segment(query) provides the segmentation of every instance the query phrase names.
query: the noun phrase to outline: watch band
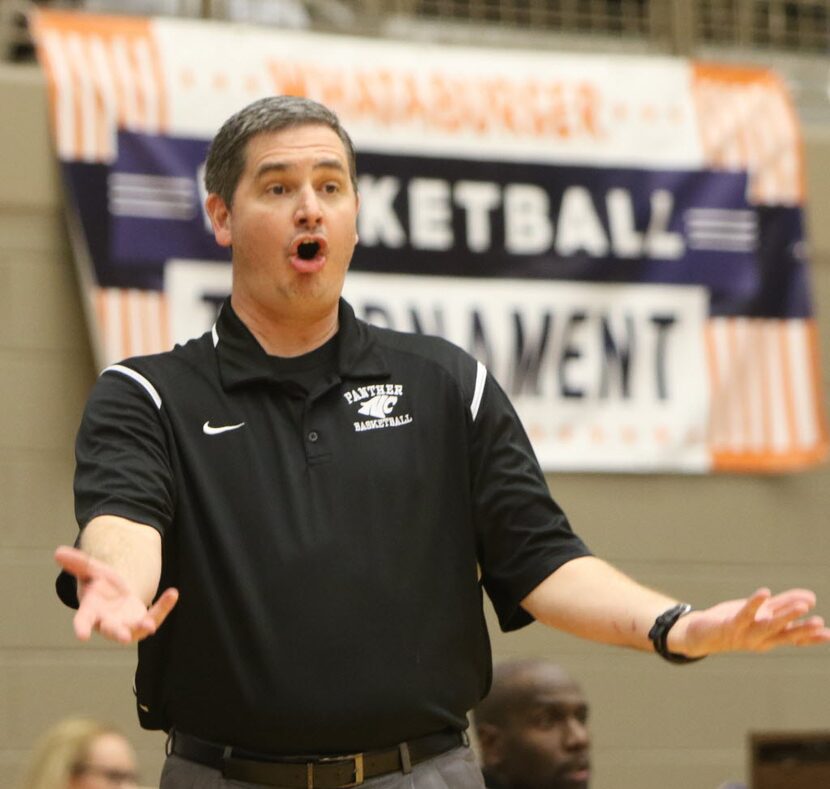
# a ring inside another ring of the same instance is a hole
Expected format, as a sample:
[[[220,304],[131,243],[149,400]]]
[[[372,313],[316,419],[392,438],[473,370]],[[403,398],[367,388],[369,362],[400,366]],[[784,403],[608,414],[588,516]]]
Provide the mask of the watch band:
[[[684,664],[698,661],[703,657],[689,657],[682,654],[669,651],[667,645],[669,631],[680,618],[694,610],[689,603],[680,603],[670,608],[658,616],[648,634],[648,638],[652,641],[656,653],[669,662],[677,664]]]

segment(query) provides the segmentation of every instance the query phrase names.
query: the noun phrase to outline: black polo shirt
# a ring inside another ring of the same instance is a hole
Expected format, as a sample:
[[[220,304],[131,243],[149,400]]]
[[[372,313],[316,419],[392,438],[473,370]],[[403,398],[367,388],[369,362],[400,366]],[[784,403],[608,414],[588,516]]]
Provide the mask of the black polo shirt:
[[[298,376],[310,390],[298,386],[283,365],[267,355],[226,301],[214,330],[167,353],[128,360],[103,371],[90,397],[77,440],[76,516],[82,526],[99,514],[114,514],[153,526],[163,537],[163,586],[176,585],[181,599],[159,634],[139,645],[138,706],[145,725],[171,725],[202,738],[277,753],[344,752],[381,747],[449,727],[465,728],[465,715],[490,687],[491,654],[482,609],[480,580],[493,602],[503,628],[512,630],[532,621],[519,602],[560,564],[588,553],[552,499],[527,438],[503,391],[476,360],[443,339],[383,330],[356,319],[349,305],[341,301],[337,339],[323,370],[297,361]]]

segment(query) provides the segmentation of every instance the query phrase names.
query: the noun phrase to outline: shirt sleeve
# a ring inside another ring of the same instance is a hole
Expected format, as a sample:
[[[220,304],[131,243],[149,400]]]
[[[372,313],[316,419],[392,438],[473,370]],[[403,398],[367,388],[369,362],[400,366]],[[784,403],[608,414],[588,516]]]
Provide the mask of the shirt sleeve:
[[[153,527],[163,535],[171,523],[175,506],[169,447],[160,405],[136,379],[117,371],[105,371],[96,382],[86,406],[76,440],[76,466],[74,482],[75,516],[81,530],[94,518],[101,515],[115,515]],[[59,597],[69,606],[77,606],[74,579],[62,572],[56,584]]]
[[[535,587],[568,560],[592,554],[572,529],[565,514],[553,499],[530,442],[507,396],[495,380],[479,365],[479,379],[472,409],[472,477],[479,560],[483,585],[495,608],[502,631],[514,630],[533,622],[533,617],[519,604]]]
[[[162,423],[161,408],[141,384],[124,374],[112,371],[103,373],[96,384],[87,404],[76,440],[76,468],[74,484],[76,518],[81,529],[93,518],[103,514],[118,515],[153,527],[163,535],[172,520],[174,508],[174,494],[167,436]]]

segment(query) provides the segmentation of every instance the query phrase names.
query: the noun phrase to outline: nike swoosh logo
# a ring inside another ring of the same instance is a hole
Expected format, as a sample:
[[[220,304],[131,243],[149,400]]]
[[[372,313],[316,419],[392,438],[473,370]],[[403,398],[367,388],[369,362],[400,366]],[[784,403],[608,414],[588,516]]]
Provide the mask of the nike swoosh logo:
[[[207,435],[215,435],[238,429],[245,425],[245,422],[233,425],[218,426],[214,427],[210,425],[208,419],[203,426],[203,432]]]

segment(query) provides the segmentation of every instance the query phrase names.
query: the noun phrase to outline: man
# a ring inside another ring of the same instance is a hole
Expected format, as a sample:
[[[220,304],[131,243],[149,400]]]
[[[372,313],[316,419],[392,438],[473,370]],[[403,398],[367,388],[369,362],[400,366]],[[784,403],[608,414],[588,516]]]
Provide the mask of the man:
[[[587,789],[590,779],[590,737],[588,725],[588,704],[581,688],[561,667],[548,661],[524,660],[496,665],[490,692],[475,709],[474,717],[487,789]]]
[[[80,549],[59,548],[55,558],[77,581],[76,636],[85,641],[93,630],[122,643],[140,642],[137,681],[139,715],[143,725],[171,730],[170,756],[161,782],[164,788],[228,780],[286,787],[339,787],[371,780],[479,786],[482,781],[462,738],[467,712],[487,691],[491,655],[481,608],[480,577],[506,630],[537,620],[580,636],[660,653],[682,661],[720,651],[827,642],[830,634],[819,617],[802,618],[815,603],[812,592],[796,589],[773,597],[768,590],[697,613],[633,581],[589,553],[551,497],[528,440],[503,392],[481,364],[442,339],[391,332],[359,322],[340,294],[355,244],[358,207],[354,147],[335,116],[319,104],[296,97],[272,97],[255,102],[225,122],[212,144],[206,164],[207,208],[218,244],[232,248],[233,289],[212,331],[166,354],[129,360],[103,371],[87,405],[77,442],[76,515],[81,528]],[[64,601],[76,603],[65,573],[59,585]]]

